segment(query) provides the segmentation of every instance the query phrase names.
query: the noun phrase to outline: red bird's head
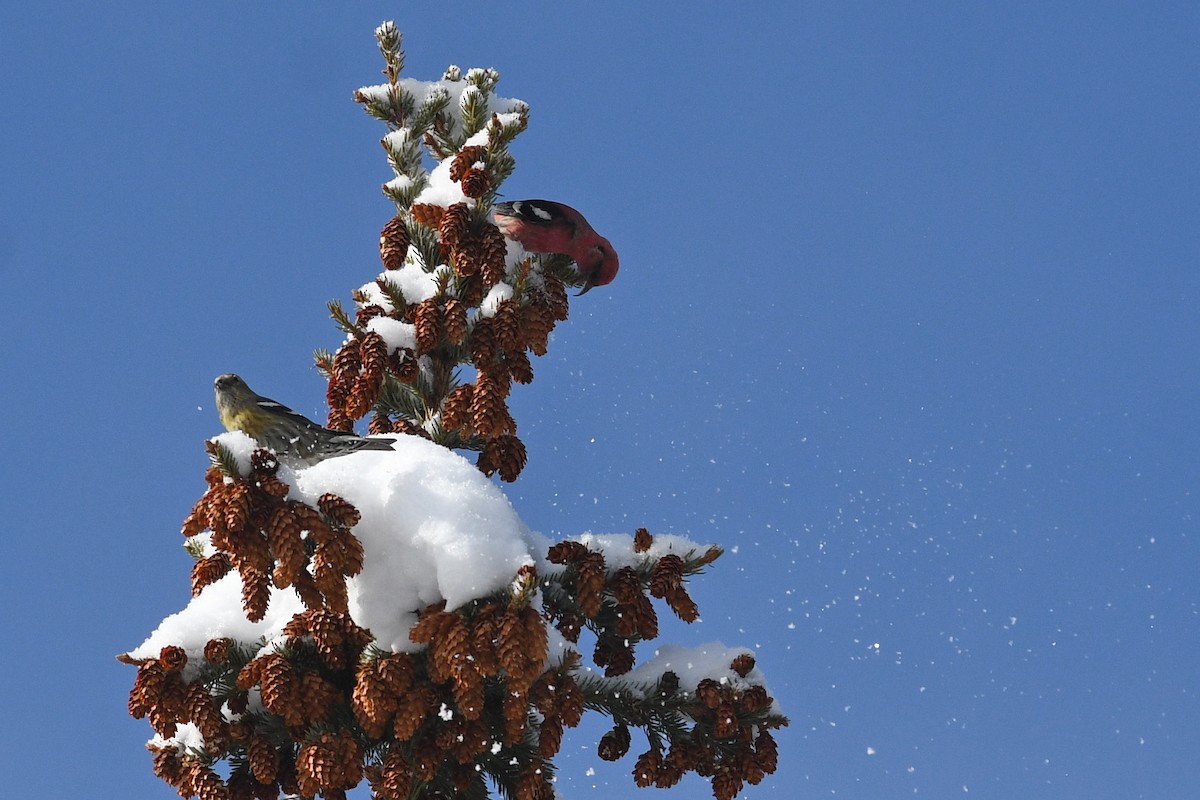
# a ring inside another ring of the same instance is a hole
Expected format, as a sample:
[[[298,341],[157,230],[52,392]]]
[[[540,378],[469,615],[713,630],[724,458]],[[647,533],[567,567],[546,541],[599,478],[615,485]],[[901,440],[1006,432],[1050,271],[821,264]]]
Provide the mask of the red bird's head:
[[[584,294],[595,286],[607,285],[615,279],[619,269],[619,256],[606,238],[598,237],[600,241],[589,248],[577,262],[581,274],[585,279],[585,284],[579,295]]]

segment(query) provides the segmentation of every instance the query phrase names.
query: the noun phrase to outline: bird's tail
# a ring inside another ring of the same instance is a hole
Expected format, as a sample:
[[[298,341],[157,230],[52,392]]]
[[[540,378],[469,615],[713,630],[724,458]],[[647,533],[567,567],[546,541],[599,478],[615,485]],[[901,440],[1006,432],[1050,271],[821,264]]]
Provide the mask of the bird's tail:
[[[360,439],[361,442],[360,449],[373,450],[391,450],[396,439],[390,438],[364,438]]]

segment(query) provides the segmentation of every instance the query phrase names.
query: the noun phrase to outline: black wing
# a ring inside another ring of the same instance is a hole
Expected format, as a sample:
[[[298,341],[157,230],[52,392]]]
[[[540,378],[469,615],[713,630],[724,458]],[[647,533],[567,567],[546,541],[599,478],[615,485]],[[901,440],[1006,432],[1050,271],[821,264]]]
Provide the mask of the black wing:
[[[500,214],[519,219],[528,224],[543,226],[566,225],[574,227],[574,223],[561,204],[549,201],[535,199],[496,203],[493,208]]]

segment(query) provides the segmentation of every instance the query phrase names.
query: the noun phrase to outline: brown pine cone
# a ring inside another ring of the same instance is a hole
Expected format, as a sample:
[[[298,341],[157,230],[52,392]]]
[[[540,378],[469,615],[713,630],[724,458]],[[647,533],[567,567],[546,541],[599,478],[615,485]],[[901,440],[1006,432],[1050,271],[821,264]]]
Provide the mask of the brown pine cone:
[[[470,224],[469,210],[465,203],[456,203],[446,209],[438,225],[439,239],[444,246],[451,248],[457,247],[467,234]]]
[[[410,242],[410,238],[403,218],[398,214],[386,223],[382,230],[379,243],[381,259],[386,269],[391,270],[399,269],[403,265]]]
[[[479,145],[471,145],[462,148],[455,156],[450,167],[449,176],[452,181],[460,181],[476,163],[485,160],[487,151],[486,147]]]
[[[488,172],[484,169],[474,167],[470,167],[463,176],[461,182],[463,194],[471,198],[478,198],[483,196],[491,187],[491,180]]]
[[[440,206],[432,204],[413,204],[410,210],[415,221],[418,223],[427,227],[437,229],[440,225],[443,219],[446,209]]]

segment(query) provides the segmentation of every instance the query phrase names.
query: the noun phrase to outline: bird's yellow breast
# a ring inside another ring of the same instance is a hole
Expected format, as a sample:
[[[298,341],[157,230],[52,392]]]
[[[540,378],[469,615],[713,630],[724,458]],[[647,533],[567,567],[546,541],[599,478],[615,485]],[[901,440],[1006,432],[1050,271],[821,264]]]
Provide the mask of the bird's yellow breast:
[[[233,411],[228,409],[222,408],[219,412],[221,420],[228,431],[241,431],[249,433],[255,428],[256,415],[252,413],[249,409],[244,409]]]

